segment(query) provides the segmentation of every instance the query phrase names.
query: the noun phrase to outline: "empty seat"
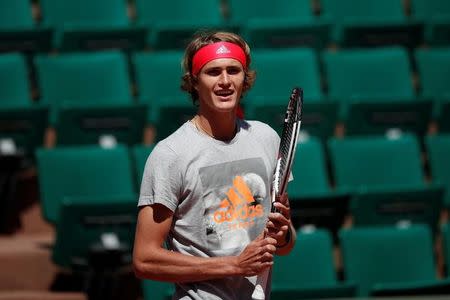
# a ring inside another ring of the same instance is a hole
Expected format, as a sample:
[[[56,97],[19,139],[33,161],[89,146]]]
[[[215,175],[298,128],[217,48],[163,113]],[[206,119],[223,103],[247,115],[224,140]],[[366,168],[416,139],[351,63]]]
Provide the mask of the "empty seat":
[[[407,227],[352,228],[341,230],[340,235],[345,280],[357,283],[359,287],[358,296],[365,297],[372,295],[419,295],[428,289],[428,293],[432,294],[434,288],[439,289],[443,282],[436,278],[435,260],[433,250],[432,234],[426,225],[418,224]],[[435,289],[434,294],[438,294]]]
[[[327,51],[323,53],[323,58],[325,73],[328,89],[328,96],[332,99],[342,102],[341,118],[345,121],[346,134],[377,134],[386,132],[389,128],[399,128],[406,131],[411,131],[422,135],[426,132],[431,115],[432,102],[417,98],[413,89],[412,74],[407,51],[403,48],[397,47],[388,47],[388,48],[345,50],[335,52]]]
[[[381,224],[392,224],[404,220],[411,222],[426,222],[435,230],[442,205],[443,189],[439,186],[426,184],[422,167],[420,147],[416,137],[408,134],[397,137],[370,136],[362,137],[349,137],[342,139],[333,138],[329,140],[328,145],[335,183],[337,189],[352,192],[351,209],[356,225]]]
[[[431,177],[433,182],[444,185],[445,190],[445,198],[444,203],[446,207],[450,206],[450,168],[449,170],[450,162],[450,156],[448,155],[450,152],[450,134],[441,134],[437,135],[426,136],[425,141],[426,147],[428,154],[428,160],[430,165],[431,173]]]
[[[450,225],[449,223],[445,223],[441,228],[442,238],[443,253],[444,263],[446,267],[446,278],[450,277]]]
[[[147,38],[147,42],[152,48],[161,49],[183,49],[194,33],[200,30],[204,30],[219,29],[224,27],[224,20],[220,0],[200,0],[182,1],[184,0],[168,1],[136,0],[136,22],[139,26],[147,28],[149,33]]]
[[[150,280],[142,280],[141,283],[144,299],[145,300],[168,300],[172,299],[172,293],[173,295],[175,289],[173,284],[165,282],[156,281]]]
[[[49,0],[41,0],[40,5],[42,12],[42,24],[55,29],[54,47],[63,50],[90,50],[110,48],[117,48],[129,50],[143,48],[145,44],[145,40],[146,30],[132,26],[127,14],[127,1],[123,0],[69,0],[65,1]]]
[[[38,82],[41,93],[41,102],[51,107],[51,123],[57,127],[57,144],[74,144],[97,143],[102,136],[111,135],[119,142],[130,144],[139,143],[142,139],[142,134],[145,121],[145,105],[141,104],[137,105],[133,101],[126,57],[123,53],[116,51],[98,51],[87,53],[73,53],[54,56],[44,55],[36,57],[35,62],[37,68]]]
[[[149,106],[148,121],[154,125],[157,132],[156,139],[160,140],[166,137],[194,115],[197,109],[189,98],[189,94],[181,90],[181,75],[182,77],[181,61],[184,54],[180,51],[163,51],[159,52],[141,52],[133,54],[132,59],[135,74],[138,93],[138,101]]]
[[[275,256],[272,275],[272,290],[271,299],[310,299],[332,297],[351,297],[355,295],[356,290],[356,286],[352,284],[342,284],[338,282],[335,266],[333,252],[333,246],[331,236],[326,230],[318,229],[311,230],[298,230],[296,243],[294,249],[286,256]]]
[[[56,228],[56,237],[54,246],[52,250],[52,259],[54,263],[63,268],[65,272],[72,271],[84,280],[83,288],[87,298],[98,299],[112,299],[118,294],[116,282],[125,274],[124,270],[131,268],[132,260],[132,249],[137,216],[137,207],[132,198],[117,199],[103,203],[99,202],[97,198],[90,198],[89,196],[82,199],[66,197],[60,207],[60,220]]]
[[[339,228],[341,227],[348,212],[348,205],[349,195],[345,193],[338,193],[331,189],[329,179],[326,154],[323,143],[319,138],[312,136],[305,136],[301,133],[296,151],[296,156],[292,168],[294,180],[289,183],[287,191],[289,196],[291,208],[291,213],[294,226],[298,227],[306,225],[313,225],[317,227],[323,227],[336,234]]]
[[[450,132],[450,52],[450,48],[446,47],[441,48],[415,49],[414,56],[416,61],[420,86],[420,92],[423,97],[434,101],[434,117],[437,121],[440,131]]]
[[[301,87],[304,91],[304,107],[302,127],[303,132],[322,137],[333,135],[337,116],[336,104],[326,101],[321,88],[321,82],[318,58],[314,50],[307,48],[292,49],[264,50],[260,49],[253,51],[251,68],[255,70],[257,74],[255,84],[245,97],[243,101],[248,117],[258,119],[267,123],[281,134],[282,127],[290,94],[294,87]]]
[[[424,31],[424,37],[426,42],[433,45],[450,45],[450,4],[448,1],[436,0],[411,0],[411,10],[412,18],[420,22],[423,22],[425,26]]]
[[[333,38],[338,44],[346,47],[353,46],[374,46],[399,45],[410,47],[414,47],[422,42],[423,36],[423,27],[420,23],[409,20],[405,13],[402,0],[364,0],[360,1],[346,0],[321,0],[321,13],[332,22],[336,25],[334,27]]]
[[[293,202],[296,199],[301,199],[302,197],[327,195],[333,192],[328,181],[328,177],[325,152],[322,142],[317,138],[313,136],[308,136],[310,137],[301,138],[297,146],[295,159],[292,167],[292,171],[294,176],[294,180],[288,184],[288,191],[289,197]]]
[[[276,48],[306,46],[317,48],[322,48],[328,45],[330,25],[319,17],[314,14],[311,4],[312,2],[308,0],[293,1],[287,0],[278,1],[275,6],[271,0],[253,0],[249,1],[229,0],[229,21],[232,26],[238,28],[252,47]]]
[[[51,41],[52,33],[50,29],[43,28],[37,25],[34,20],[32,14],[32,8],[29,0],[15,0],[17,1],[0,0],[0,52],[11,51],[21,51],[25,52],[46,51],[51,50]]]
[[[31,157],[34,155],[34,149],[38,146],[42,145],[44,132],[47,125],[47,109],[32,102],[30,85],[28,77],[28,72],[25,57],[18,53],[0,54],[0,140],[10,139],[14,144],[16,151]]]
[[[60,209],[64,200],[80,203],[89,202],[107,205],[111,202],[127,202],[136,203],[136,194],[134,182],[134,176],[128,150],[125,146],[119,145],[113,148],[104,149],[100,146],[87,146],[57,147],[50,149],[41,148],[37,150],[37,167],[42,209],[45,220],[56,225],[60,220]]]

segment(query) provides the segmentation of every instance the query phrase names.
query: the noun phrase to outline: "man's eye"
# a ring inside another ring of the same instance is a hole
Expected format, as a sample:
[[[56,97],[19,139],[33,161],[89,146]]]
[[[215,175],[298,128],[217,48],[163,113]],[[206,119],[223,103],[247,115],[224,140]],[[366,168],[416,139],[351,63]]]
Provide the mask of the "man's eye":
[[[231,68],[227,70],[228,74],[232,74],[233,75],[237,74],[241,72],[241,69],[239,68]]]
[[[221,72],[218,70],[211,69],[213,70],[208,70],[206,73],[211,76],[216,76],[220,75]]]

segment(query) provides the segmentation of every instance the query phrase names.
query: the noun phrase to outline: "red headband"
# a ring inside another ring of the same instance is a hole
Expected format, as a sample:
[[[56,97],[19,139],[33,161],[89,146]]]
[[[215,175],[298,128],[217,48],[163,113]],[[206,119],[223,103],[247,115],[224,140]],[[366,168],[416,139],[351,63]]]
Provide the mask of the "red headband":
[[[230,58],[238,60],[243,66],[245,68],[247,67],[246,56],[242,48],[236,44],[229,42],[218,42],[211,44],[207,45],[201,48],[194,54],[192,64],[192,74],[197,75],[203,66],[207,63],[215,59],[224,58]]]

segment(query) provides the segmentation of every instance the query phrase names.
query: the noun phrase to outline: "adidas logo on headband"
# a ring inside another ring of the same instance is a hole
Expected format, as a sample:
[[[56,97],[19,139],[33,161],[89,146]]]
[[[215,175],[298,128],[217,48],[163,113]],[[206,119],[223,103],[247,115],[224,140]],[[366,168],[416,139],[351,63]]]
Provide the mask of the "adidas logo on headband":
[[[229,49],[223,45],[216,50],[216,54],[224,54],[232,52]]]

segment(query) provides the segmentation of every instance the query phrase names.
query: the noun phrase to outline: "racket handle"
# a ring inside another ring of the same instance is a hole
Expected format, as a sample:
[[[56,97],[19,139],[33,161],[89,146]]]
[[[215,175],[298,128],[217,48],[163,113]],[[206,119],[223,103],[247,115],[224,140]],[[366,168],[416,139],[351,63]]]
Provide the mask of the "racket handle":
[[[262,274],[257,275],[256,285],[255,286],[254,292],[252,294],[252,300],[264,300],[265,298],[265,291],[264,286],[266,288],[269,275],[270,269],[266,269],[266,270],[261,273]]]

